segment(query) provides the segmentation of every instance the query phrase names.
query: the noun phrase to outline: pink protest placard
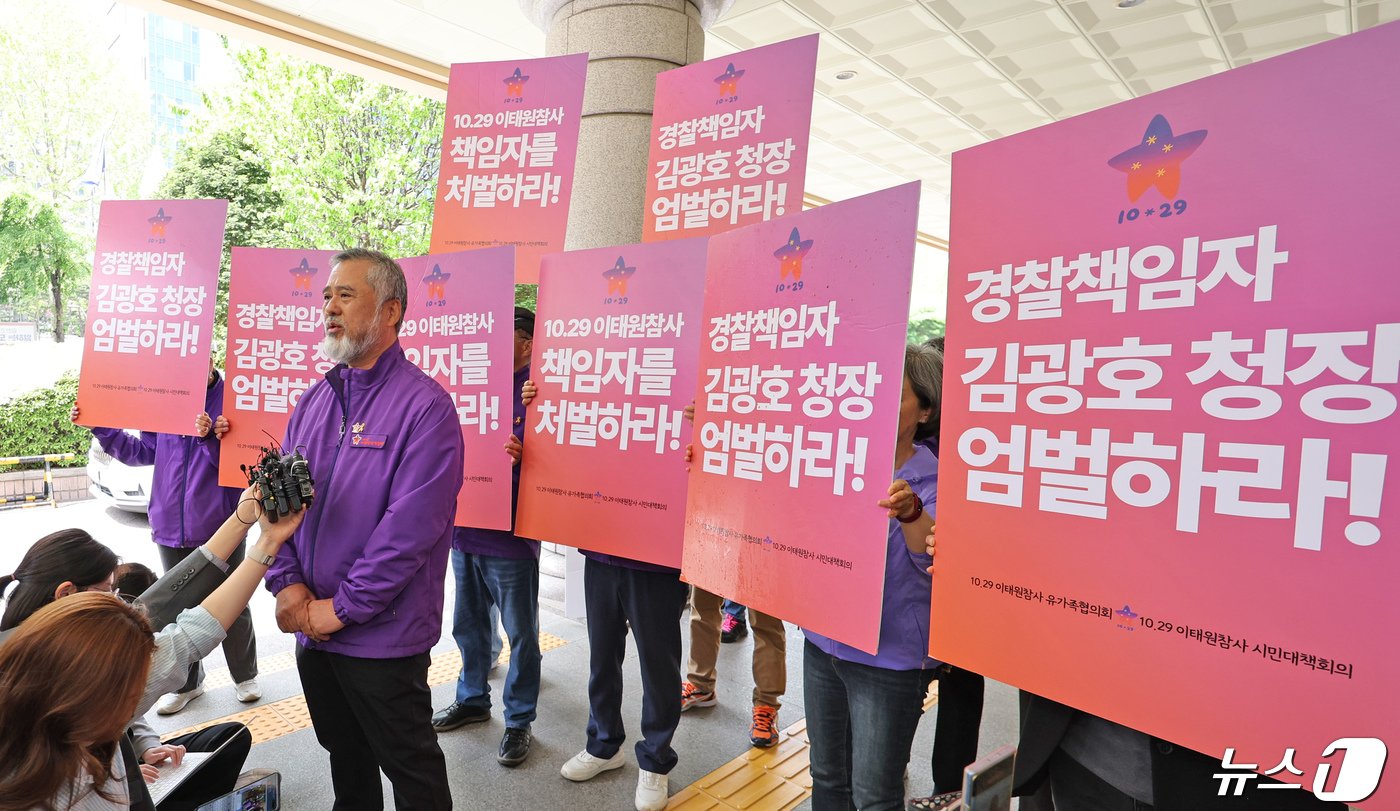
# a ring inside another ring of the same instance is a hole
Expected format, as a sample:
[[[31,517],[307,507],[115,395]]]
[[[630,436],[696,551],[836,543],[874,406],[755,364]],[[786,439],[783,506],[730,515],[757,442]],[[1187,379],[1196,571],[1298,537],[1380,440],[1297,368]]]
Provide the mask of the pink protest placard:
[[[193,435],[195,419],[203,411],[221,253],[228,202],[220,200],[109,200],[101,203],[77,401],[83,425],[138,429],[173,434]]]
[[[456,402],[464,443],[464,481],[457,500],[456,525],[504,530],[511,529],[511,460],[504,449],[513,421],[514,248],[504,247],[399,259],[409,285],[409,308],[399,339],[407,357],[443,386]]]
[[[695,455],[686,517],[683,577],[694,584],[873,654],[879,639],[888,517],[877,505],[891,485],[918,209],[918,184],[913,183],[712,237],[709,250],[694,441]]]
[[[330,275],[334,251],[234,247],[232,251],[225,372],[224,413],[231,427],[222,442],[219,479],[223,486],[247,486],[247,479],[239,465],[253,466],[261,457],[260,449],[282,442],[291,413],[301,395],[335,365],[321,351],[320,344],[324,335],[323,292]]]
[[[653,241],[713,234],[802,210],[818,41],[814,34],[670,70],[657,75],[642,241]]]
[[[516,283],[537,284],[540,257],[563,250],[579,135],[588,54],[499,62],[455,64],[451,66],[439,180],[430,251],[436,253],[502,246],[515,246]]]
[[[1389,24],[957,153],[954,160],[949,308],[931,652],[936,657],[1216,757],[1233,747],[1234,763],[1330,793],[1346,756],[1326,749],[1345,737],[1400,742],[1400,656],[1387,638],[1400,606],[1392,575],[1400,566],[1400,494],[1393,462],[1400,440],[1394,415],[1400,374],[1400,299],[1395,296],[1392,197],[1400,169],[1394,158],[1400,95],[1393,86],[1354,81],[1394,69],[1400,26]],[[1400,782],[1392,778],[1367,807],[1396,808]],[[1274,769],[1291,752],[1300,775]],[[1362,753],[1352,778],[1366,777]]]
[[[520,535],[672,567],[679,567],[687,481],[684,449],[692,428],[683,419],[683,409],[694,400],[706,263],[705,239],[630,245],[550,255],[543,261],[531,375],[539,394],[528,407],[516,532]]]

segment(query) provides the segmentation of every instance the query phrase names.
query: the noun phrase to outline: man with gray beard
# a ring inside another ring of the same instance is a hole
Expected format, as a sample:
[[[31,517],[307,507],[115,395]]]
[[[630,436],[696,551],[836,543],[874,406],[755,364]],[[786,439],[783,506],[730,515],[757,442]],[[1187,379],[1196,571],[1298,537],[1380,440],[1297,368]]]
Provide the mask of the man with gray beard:
[[[407,307],[407,285],[400,265],[378,251],[351,249],[336,255],[324,294],[325,336],[321,350],[338,365],[303,394],[289,423],[283,447],[305,452],[317,488],[316,498],[297,534],[284,546],[267,574],[267,586],[276,595],[278,627],[298,635],[297,666],[318,740],[329,753],[336,808],[383,808],[379,770],[391,780],[397,808],[451,809],[444,757],[431,724],[432,709],[427,681],[429,651],[441,633],[446,570],[457,497],[462,481],[463,443],[453,398],[406,357],[396,338]]]

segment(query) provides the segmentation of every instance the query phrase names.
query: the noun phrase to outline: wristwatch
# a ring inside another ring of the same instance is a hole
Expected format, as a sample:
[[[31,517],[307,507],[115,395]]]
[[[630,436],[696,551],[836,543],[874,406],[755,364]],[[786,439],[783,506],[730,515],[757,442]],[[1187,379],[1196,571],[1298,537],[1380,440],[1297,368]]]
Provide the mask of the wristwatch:
[[[271,555],[260,555],[249,553],[246,558],[265,566],[271,566],[275,559],[275,556]]]

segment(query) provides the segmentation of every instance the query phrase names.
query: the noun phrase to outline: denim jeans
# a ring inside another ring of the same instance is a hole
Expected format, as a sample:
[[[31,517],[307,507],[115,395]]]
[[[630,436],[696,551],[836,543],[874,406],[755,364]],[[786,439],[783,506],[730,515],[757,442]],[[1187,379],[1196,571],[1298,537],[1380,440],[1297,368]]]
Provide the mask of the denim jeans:
[[[741,622],[746,621],[746,606],[725,598],[722,604],[722,612],[732,616],[737,620]]]
[[[812,811],[901,811],[904,807],[904,776],[914,736],[921,716],[927,681],[921,670],[896,671],[835,659],[807,641],[804,645],[804,693],[811,775],[813,783]]]
[[[489,608],[489,620],[491,628],[490,664],[493,668],[498,661],[504,646],[500,631],[501,622],[499,609],[493,600]]]
[[[502,623],[511,647],[511,657],[503,688],[504,719],[507,728],[528,728],[536,717],[536,708],[540,686],[541,654],[538,641],[539,628],[538,614],[539,567],[536,559],[512,559],[464,553],[453,549],[451,556],[457,589],[452,633],[462,655],[463,666],[457,685],[456,700],[469,705],[487,707],[491,705],[488,673],[494,661],[491,655],[492,639],[497,633],[489,611],[492,602],[499,608]]]

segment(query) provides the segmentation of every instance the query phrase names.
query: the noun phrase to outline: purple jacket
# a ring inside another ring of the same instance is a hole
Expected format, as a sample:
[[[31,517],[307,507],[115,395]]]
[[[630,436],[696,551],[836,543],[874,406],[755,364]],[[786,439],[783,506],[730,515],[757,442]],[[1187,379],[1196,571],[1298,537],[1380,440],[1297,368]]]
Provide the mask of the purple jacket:
[[[906,545],[900,523],[895,518],[889,518],[881,623],[877,654],[872,655],[804,628],[807,640],[824,652],[837,659],[892,670],[917,670],[935,666],[937,661],[927,657],[932,577],[927,571],[933,560],[928,554],[911,552]],[[906,480],[924,503],[924,508],[933,518],[936,514],[937,459],[923,444],[915,443],[915,453],[895,474],[895,478]]]
[[[293,583],[304,583],[318,599],[332,598],[335,614],[346,626],[322,644],[297,635],[302,646],[364,658],[396,658],[427,652],[441,635],[446,570],[457,495],[462,483],[463,446],[457,413],[450,395],[406,358],[397,342],[368,371],[338,365],[303,394],[289,422],[284,448],[300,448],[309,461],[316,489],[315,505],[267,572],[266,584],[274,594]]]
[[[538,559],[541,545],[539,541],[517,536],[511,531],[478,528],[456,527],[453,538],[453,548],[465,553],[512,559]],[[528,364],[514,373],[512,434],[523,443],[525,410],[520,393],[523,383],[529,379],[530,368]],[[512,465],[511,515],[514,522],[520,482],[520,465]]]
[[[212,431],[204,438],[143,431],[138,438],[119,429],[95,427],[91,429],[104,451],[126,465],[155,465],[148,512],[154,541],[165,547],[196,548],[207,541],[236,508],[241,489],[218,486],[219,444]],[[221,376],[206,391],[205,410],[213,420],[222,413],[224,380]],[[192,424],[196,415],[190,414]]]

